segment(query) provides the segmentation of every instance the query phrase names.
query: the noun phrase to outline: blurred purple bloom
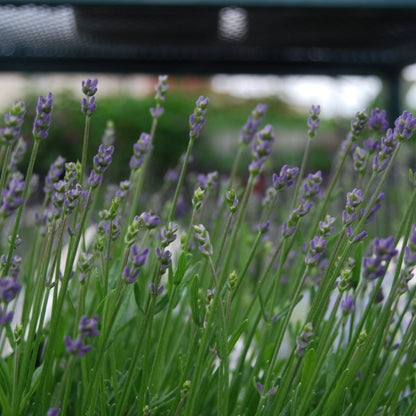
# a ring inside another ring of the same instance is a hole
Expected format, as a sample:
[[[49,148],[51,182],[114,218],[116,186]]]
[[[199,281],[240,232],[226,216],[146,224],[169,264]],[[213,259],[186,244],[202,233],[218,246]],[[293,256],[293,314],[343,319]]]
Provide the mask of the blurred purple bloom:
[[[303,186],[304,193],[304,197],[307,199],[311,199],[315,197],[320,196],[322,193],[320,186],[322,182],[322,171],[318,171],[314,174],[308,174],[308,175]]]
[[[364,174],[367,164],[368,154],[366,150],[358,146],[356,146],[356,147],[353,154],[353,168],[357,173]]]
[[[145,227],[149,229],[150,229],[154,228],[158,226],[160,222],[160,217],[159,217],[151,212],[144,212],[140,215],[139,219],[141,224]]]
[[[305,326],[301,334],[296,339],[297,348],[295,349],[299,357],[303,356],[305,350],[309,345],[313,336],[312,323],[308,322]]]
[[[393,152],[397,146],[397,142],[396,137],[392,129],[388,129],[385,136],[382,137],[380,143],[380,149],[378,153],[374,156],[373,163],[373,170],[376,172],[380,172],[386,168],[391,158]]]
[[[52,109],[53,107],[53,97],[51,92],[45,97],[43,96],[39,96],[33,128],[33,135],[36,140],[41,139],[45,139],[48,135],[48,131],[50,126]]]
[[[269,230],[271,222],[270,221],[266,221],[264,224],[260,225],[258,225],[258,231],[263,234],[267,232]]]
[[[380,144],[378,140],[377,139],[373,139],[370,137],[362,142],[366,150],[371,154],[372,154],[380,150]]]
[[[24,116],[26,112],[25,106],[24,102],[15,101],[9,111],[9,113],[4,115],[6,127],[0,129],[0,136],[2,140],[6,143],[10,144],[14,142],[19,139],[20,134]]]
[[[352,192],[347,193],[346,200],[347,198],[346,208],[342,214],[342,220],[343,224],[347,226],[351,224],[355,220],[357,216],[357,210],[358,206],[362,203],[362,190],[355,188]]]
[[[199,174],[197,180],[196,188],[200,187],[207,190],[212,190],[217,187],[218,183],[218,173],[219,172],[216,171],[205,174]]]
[[[145,156],[149,152],[151,139],[150,135],[146,133],[141,133],[140,137],[137,142],[133,146],[133,154],[130,160],[130,167],[132,170],[136,170],[140,168],[144,161]]]
[[[47,412],[46,416],[57,416],[60,410],[61,404],[60,402],[56,407],[52,408],[50,408]]]
[[[87,96],[87,97],[91,97],[95,95],[97,91],[98,79],[96,78],[92,79],[91,81],[91,79],[83,80],[82,83],[82,90],[83,94]]]
[[[94,113],[97,107],[97,106],[95,103],[95,96],[94,96],[90,98],[82,98],[81,103],[81,110],[85,115],[90,116]]]
[[[11,155],[8,167],[8,172],[12,172],[16,171],[17,166],[23,159],[27,149],[27,145],[23,138],[19,138],[17,143],[12,152]]]
[[[157,288],[157,291],[155,285],[152,281],[149,286],[150,291],[154,296],[154,294],[159,295],[164,290],[164,286],[162,285]]]
[[[267,106],[264,104],[258,104],[252,112],[248,118],[247,122],[243,128],[241,132],[241,143],[247,144],[251,142],[264,118],[265,114],[267,110]]]
[[[201,128],[205,123],[205,114],[207,110],[209,99],[202,96],[200,96],[196,102],[196,106],[193,114],[189,117],[190,133],[190,138],[195,139],[199,137]]]
[[[386,113],[385,109],[381,110],[378,108],[372,110],[371,114],[368,120],[368,125],[370,129],[379,133],[383,133],[387,129],[389,124],[386,117]]]
[[[4,326],[8,324],[12,321],[13,315],[13,311],[6,312],[6,309],[2,310],[4,309],[0,306],[0,326]]]
[[[80,338],[73,340],[68,336],[64,336],[64,341],[66,349],[69,354],[74,355],[80,357],[84,355],[92,349],[92,347],[88,345],[84,345],[83,343],[83,339]]]
[[[111,145],[107,147],[101,144],[99,146],[98,152],[93,158],[93,164],[95,172],[101,174],[105,172],[111,163],[112,161],[112,155],[114,151],[114,146]]]
[[[308,133],[309,137],[312,138],[316,135],[316,132],[321,120],[320,120],[319,116],[320,114],[320,110],[321,110],[319,105],[317,106],[312,105],[310,111],[310,116],[307,120],[308,128],[309,126]]]
[[[280,191],[293,185],[294,181],[298,175],[299,171],[300,170],[296,167],[292,167],[291,169],[288,165],[285,165],[281,168],[279,176],[275,172],[272,177],[273,183],[274,188],[278,191]]]
[[[24,202],[22,196],[25,184],[23,180],[21,179],[21,175],[16,173],[12,175],[7,185],[7,188],[3,189],[2,194],[0,209],[0,216],[4,218],[11,216],[18,207]]]
[[[324,236],[328,236],[333,233],[334,229],[334,227],[333,225],[335,221],[335,218],[327,214],[324,220],[319,222],[319,230],[320,234]]]
[[[79,331],[81,335],[82,338],[87,337],[95,337],[99,335],[100,331],[96,329],[98,322],[99,316],[95,315],[90,319],[85,315],[81,317],[79,324]]]
[[[351,295],[349,295],[346,299],[341,301],[341,306],[343,314],[346,315],[353,313],[355,310],[354,297]]]
[[[357,112],[355,118],[352,120],[351,125],[351,139],[354,143],[358,137],[363,130],[364,130],[367,125],[368,119],[368,117],[364,110],[360,112]]]
[[[397,141],[406,141],[410,139],[413,133],[416,128],[416,120],[411,113],[405,111],[395,120],[394,135]]]
[[[116,197],[120,198],[120,201],[123,201],[126,197],[131,186],[131,182],[129,180],[125,180],[125,181],[120,182],[119,186],[115,194]]]
[[[201,224],[197,225],[194,225],[195,237],[199,244],[199,249],[203,255],[208,256],[212,256],[213,252],[213,248],[210,242],[210,239],[209,234],[205,227]]]
[[[305,262],[308,266],[312,266],[316,265],[324,253],[326,249],[326,246],[327,242],[325,239],[320,236],[316,236],[310,241],[309,245],[309,249],[306,255]]]
[[[102,180],[102,175],[100,174],[98,174],[93,170],[92,169],[88,178],[88,184],[91,188],[95,188],[101,184]]]
[[[159,236],[161,241],[161,245],[162,247],[166,247],[176,240],[177,236],[178,226],[177,224],[173,222],[169,222],[168,226],[160,231],[160,235]]]
[[[386,238],[377,238],[373,239],[371,245],[372,252],[370,257],[364,257],[363,262],[363,274],[367,279],[373,280],[378,278],[384,276],[386,270],[386,266],[391,259],[396,256],[398,252],[394,246],[394,238],[395,237],[391,236]]]
[[[172,261],[171,256],[172,256],[170,251],[159,247],[157,247],[156,250],[156,255],[160,263],[160,272],[162,273],[171,265]]]
[[[21,288],[20,284],[18,284],[15,278],[10,276],[6,276],[0,279],[0,300],[7,304],[11,302],[17,295]]]
[[[59,155],[56,160],[52,164],[49,169],[47,176],[45,178],[45,182],[43,190],[44,190],[46,197],[50,197],[54,189],[54,184],[57,182],[64,172],[65,159]]]

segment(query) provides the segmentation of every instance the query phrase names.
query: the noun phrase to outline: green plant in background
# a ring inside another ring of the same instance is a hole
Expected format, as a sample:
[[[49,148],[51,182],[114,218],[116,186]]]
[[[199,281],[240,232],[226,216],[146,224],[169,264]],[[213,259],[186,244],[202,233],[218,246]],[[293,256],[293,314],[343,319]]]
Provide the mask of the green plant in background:
[[[384,110],[356,113],[331,175],[307,169],[320,124],[320,106],[313,106],[308,121],[307,143],[300,166],[283,165],[268,171],[275,135],[274,127],[262,124],[268,107],[261,103],[251,112],[242,130],[234,165],[229,175],[216,171],[190,175],[189,164],[213,105],[204,95],[198,98],[188,122],[188,146],[177,166],[169,171],[159,188],[151,179],[151,165],[156,153],[162,119],[168,115],[168,77],[160,76],[150,108],[149,127],[139,134],[130,151],[116,184],[105,183],[123,141],[115,124],[108,122],[93,157],[90,151],[92,135],[101,112],[97,79],[83,81],[82,113],[85,122],[84,143],[72,160],[59,156],[53,161],[44,179],[43,199],[34,212],[28,198],[37,191],[33,173],[59,111],[51,94],[39,97],[32,131],[34,142],[25,176],[17,169],[27,147],[21,136],[28,106],[16,101],[4,119],[1,135],[0,220],[1,233],[0,282],[0,404],[3,415],[196,415],[382,415],[412,415],[416,406],[414,358],[416,354],[413,271],[416,264],[416,228],[414,217],[416,178],[411,170],[401,206],[388,206],[391,234],[379,234],[389,187],[388,180],[402,147],[408,147],[416,125],[416,119],[405,111],[389,129]],[[236,177],[245,168],[247,180]],[[153,182],[152,193],[144,188]],[[243,168],[245,157],[249,159],[248,167]]]

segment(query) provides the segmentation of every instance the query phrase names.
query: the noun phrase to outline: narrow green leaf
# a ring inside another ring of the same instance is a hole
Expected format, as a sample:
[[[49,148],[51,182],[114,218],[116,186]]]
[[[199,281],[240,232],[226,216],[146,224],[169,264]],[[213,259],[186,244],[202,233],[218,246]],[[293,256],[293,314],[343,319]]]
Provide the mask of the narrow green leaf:
[[[176,285],[180,283],[185,274],[187,266],[187,253],[184,251],[181,252],[178,262],[178,265],[174,276],[173,283]]]
[[[3,389],[8,396],[11,392],[11,379],[7,366],[3,357],[0,357],[0,385]]]
[[[247,326],[248,321],[247,319],[243,321],[234,333],[233,333],[228,342],[228,353],[229,355],[232,351],[236,343]]]
[[[192,280],[191,282],[190,293],[190,301],[192,316],[194,322],[197,326],[201,326],[202,322],[201,321],[200,313],[198,303],[198,291],[199,287],[198,282],[198,275],[195,275]]]
[[[169,297],[168,294],[166,294],[160,298],[156,304],[154,313],[155,315],[162,311],[165,308],[169,301]]]
[[[410,167],[409,169],[409,179],[412,184],[414,184],[414,183],[415,180],[413,171]]]
[[[364,248],[363,241],[359,241],[361,242],[357,243],[354,252],[355,265],[352,272],[351,280],[352,286],[354,289],[358,286],[360,277],[361,275],[361,268],[362,260],[364,252]]]
[[[316,354],[315,350],[312,348],[308,350],[307,350],[304,357],[302,370],[301,375],[301,385],[305,388],[311,380],[315,365],[316,358]]]
[[[34,370],[32,378],[32,383],[30,389],[26,395],[24,397],[20,404],[20,413],[23,414],[29,400],[38,388],[40,380],[40,376],[43,368],[43,364]]]
[[[135,302],[140,311],[144,314],[144,311],[142,306],[141,303],[140,289],[137,280],[133,285],[133,289]]]

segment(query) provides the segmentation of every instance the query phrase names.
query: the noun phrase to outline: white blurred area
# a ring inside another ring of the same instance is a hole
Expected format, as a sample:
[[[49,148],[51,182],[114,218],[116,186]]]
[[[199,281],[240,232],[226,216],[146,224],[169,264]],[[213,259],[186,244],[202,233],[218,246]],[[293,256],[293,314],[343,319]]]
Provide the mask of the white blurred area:
[[[358,111],[365,109],[371,101],[382,91],[382,81],[377,76],[336,76],[338,77],[305,75],[299,76],[277,76],[271,75],[265,76],[243,75],[217,75],[212,78],[212,88],[217,91],[230,94],[239,97],[256,98],[277,96],[292,105],[302,108],[308,108],[312,105],[321,105],[323,117],[352,117]]]
[[[338,117],[352,118],[356,112],[367,108],[370,102],[378,96],[382,90],[383,84],[380,78],[376,76],[344,76],[292,75],[285,76],[267,75],[225,75],[219,74],[211,77],[210,85],[213,91],[226,94],[240,98],[251,98],[260,99],[264,97],[278,97],[303,112],[308,110],[311,105],[321,105],[322,112],[321,116],[325,118]],[[152,94],[156,77],[155,75],[129,74],[118,75],[79,73],[63,74],[30,74],[0,73],[0,110],[7,109],[14,100],[22,99],[28,91],[43,94],[65,90],[70,90],[81,96],[81,80],[95,77],[99,78],[99,91],[100,95],[114,94],[127,92],[134,95],[141,96]],[[405,68],[402,73],[402,79],[407,87],[403,92],[403,105],[407,108],[416,108],[416,64]],[[186,84],[186,78],[181,78],[181,85]],[[190,82],[195,81],[196,77],[191,77]]]

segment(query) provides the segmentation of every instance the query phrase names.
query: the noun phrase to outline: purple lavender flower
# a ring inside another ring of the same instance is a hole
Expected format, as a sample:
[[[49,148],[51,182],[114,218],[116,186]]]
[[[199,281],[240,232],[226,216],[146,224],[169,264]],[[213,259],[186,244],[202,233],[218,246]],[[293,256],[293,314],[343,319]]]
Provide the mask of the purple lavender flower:
[[[370,154],[374,154],[376,152],[380,150],[380,145],[379,140],[370,138],[369,136],[369,138],[363,141],[363,144],[365,148]]]
[[[380,192],[375,201],[375,202],[371,208],[366,219],[366,222],[370,222],[374,219],[375,215],[375,214],[381,207],[382,206],[381,201],[384,199],[385,195],[383,192]],[[365,211],[363,208],[362,212],[362,216],[363,215]]]
[[[146,133],[141,133],[140,137],[137,142],[133,146],[133,154],[130,160],[130,168],[134,171],[138,170],[142,165],[144,161],[145,155],[149,152],[151,139],[150,135]]]
[[[248,118],[247,122],[243,128],[241,132],[241,144],[247,144],[251,142],[264,118],[265,114],[267,110],[267,105],[259,103]]]
[[[274,188],[278,191],[281,191],[293,185],[294,181],[297,177],[299,172],[299,170],[296,166],[291,168],[287,165],[285,165],[281,168],[279,176],[275,173],[273,174],[272,179]]]
[[[69,336],[65,336],[64,339],[65,346],[68,353],[79,357],[83,356],[93,348],[89,345],[84,345],[83,343],[83,339],[79,338],[72,340]]]
[[[401,142],[404,141],[408,141],[411,137],[416,128],[416,120],[411,113],[404,111],[401,116],[400,116],[395,120],[394,135],[397,141]]]
[[[380,172],[385,169],[388,165],[390,161],[393,152],[397,146],[396,136],[391,128],[386,131],[386,135],[381,138],[380,149],[378,153],[374,156],[373,161],[373,172]]]
[[[216,171],[205,174],[199,174],[197,178],[197,181],[196,188],[200,187],[209,191],[210,191],[217,187],[218,183],[218,173],[219,172]]]
[[[115,140],[115,134],[114,125],[113,121],[109,120],[107,122],[105,131],[101,141],[104,146],[107,147],[114,144]]]
[[[269,220],[267,221],[263,224],[258,225],[258,231],[262,234],[266,233],[269,230],[271,222]]]
[[[17,143],[12,152],[9,163],[8,167],[8,171],[11,173],[16,171],[17,165],[22,161],[27,149],[27,145],[23,138],[19,138]]]
[[[200,96],[196,102],[196,106],[193,114],[189,117],[190,133],[190,137],[192,141],[199,137],[201,128],[205,123],[205,114],[207,110],[209,99],[202,96]]]
[[[93,265],[93,255],[89,253],[82,252],[78,261],[77,266],[80,272],[79,277],[80,281],[84,281],[85,280],[87,276],[89,271],[92,269]]]
[[[85,315],[81,317],[79,324],[79,331],[81,335],[82,338],[89,337],[95,337],[99,335],[100,331],[96,329],[98,322],[99,318],[98,315],[95,315],[91,318],[89,318]]]
[[[47,412],[46,416],[57,416],[59,413],[61,405],[61,403],[58,403],[58,405],[56,407],[50,408]]]
[[[313,205],[313,202],[302,199],[298,207],[292,210],[292,212],[290,213],[288,222],[283,222],[282,232],[283,237],[287,237],[294,233],[301,218],[305,216],[310,210]]]
[[[322,182],[322,171],[318,171],[314,174],[308,174],[308,175],[303,186],[304,196],[307,199],[311,199],[321,195],[322,193],[320,186]]]
[[[321,109],[319,105],[317,106],[312,105],[310,111],[310,116],[307,121],[308,127],[309,127],[308,132],[309,137],[312,138],[316,135],[316,132],[321,120],[320,119],[319,117]]]
[[[6,276],[0,279],[0,300],[6,304],[11,302],[17,295],[20,290],[21,286],[17,282],[15,278],[10,276]]]
[[[385,110],[380,110],[379,108],[375,108],[377,109],[372,110],[371,115],[368,120],[368,125],[370,129],[374,131],[379,133],[383,133],[387,129],[389,124],[386,118],[386,114],[387,115]]]
[[[159,247],[157,247],[156,250],[156,256],[160,263],[160,269],[159,267],[160,273],[166,272],[164,271],[169,268],[169,267],[172,263],[172,256],[170,251]]]
[[[205,227],[201,224],[197,225],[194,225],[195,234],[195,238],[196,238],[199,244],[199,249],[203,255],[208,256],[206,257],[212,256],[213,252],[213,248],[210,242],[209,234]]]
[[[6,312],[6,309],[2,310],[4,309],[0,306],[0,326],[4,326],[8,324],[12,321],[13,315],[13,311]]]
[[[102,180],[102,176],[101,174],[97,174],[94,170],[91,170],[90,174],[87,181],[89,186],[93,189],[97,187],[101,184]]]
[[[416,224],[414,224],[411,231],[407,245],[405,248],[404,255],[404,262],[407,267],[409,267],[416,266]]]
[[[296,339],[297,349],[296,347],[296,352],[299,357],[303,356],[304,353],[306,349],[309,345],[313,336],[313,334],[312,323],[308,322],[304,327],[301,334]]]
[[[334,227],[333,225],[336,219],[328,214],[327,214],[324,220],[319,222],[319,231],[322,236],[328,236],[334,232]]]
[[[354,143],[356,140],[367,125],[368,119],[368,117],[364,110],[360,112],[357,112],[355,118],[352,120],[351,125],[351,138]]]
[[[38,102],[36,110],[36,115],[33,127],[33,135],[36,140],[45,139],[48,135],[48,131],[50,126],[52,109],[53,107],[53,97],[51,92],[46,97],[42,96],[39,96]]]
[[[315,266],[318,262],[326,250],[326,246],[327,242],[322,236],[316,236],[310,241],[309,245],[309,249],[306,255],[305,261],[306,265],[311,266]]]
[[[12,215],[19,206],[24,202],[22,197],[25,184],[21,177],[21,175],[17,173],[13,174],[8,183],[7,188],[3,189],[2,194],[2,198],[0,208],[0,215],[2,218],[6,218]]]
[[[143,212],[140,216],[139,218],[141,225],[149,229],[150,229],[154,228],[158,226],[160,222],[160,217],[159,217],[151,212]]]
[[[176,240],[177,237],[178,225],[173,222],[169,222],[168,226],[160,231],[160,235],[159,236],[161,241],[161,245],[164,249],[166,247]]]
[[[163,285],[159,286],[156,290],[156,287],[154,283],[150,283],[149,288],[152,295],[160,295],[164,289],[164,287]]]
[[[88,98],[82,98],[81,103],[81,110],[85,115],[90,116],[95,112],[97,105],[96,107],[95,100],[95,96]]]
[[[14,142],[19,139],[20,134],[24,116],[26,112],[24,102],[15,101],[9,111],[9,113],[4,115],[6,127],[0,129],[0,138],[6,143],[10,144]]]
[[[353,170],[360,174],[364,174],[367,165],[368,153],[366,150],[358,146],[356,146],[356,147],[353,154]]]
[[[139,274],[142,266],[145,264],[149,250],[149,249],[145,248],[140,253],[137,245],[133,245],[130,249],[130,256],[131,266],[126,266],[123,271],[123,275],[122,277],[128,284],[133,283],[136,281]]]
[[[120,182],[119,186],[115,194],[116,197],[120,198],[120,201],[123,201],[126,197],[128,193],[131,186],[131,182],[129,180],[125,180],[125,181]]]
[[[354,297],[350,294],[346,299],[341,301],[341,303],[342,313],[345,315],[352,314],[355,310]]]
[[[96,78],[92,79],[91,81],[91,79],[83,80],[82,83],[82,90],[83,94],[87,96],[87,97],[91,97],[95,95],[97,91],[98,79]]]
[[[153,118],[155,118],[155,119],[159,117],[163,114],[164,110],[164,109],[159,105],[165,101],[167,91],[169,87],[167,83],[167,75],[160,75],[158,78],[158,82],[155,87],[155,92],[156,90],[155,97],[156,107],[150,109],[150,112]]]
[[[99,147],[98,152],[93,158],[93,163],[95,172],[101,174],[105,172],[111,163],[112,161],[112,155],[114,151],[114,146],[111,145],[106,148],[102,143]]]
[[[362,202],[362,191],[356,188],[347,194],[347,201],[346,208],[342,214],[342,221],[345,226],[349,226],[356,219],[357,215],[357,210],[359,206]]]
[[[54,184],[57,182],[64,172],[65,159],[59,155],[56,160],[52,164],[49,169],[48,173],[45,179],[45,183],[43,189],[47,198],[50,197],[54,189]]]
[[[249,166],[249,169],[251,176],[255,177],[259,175],[263,168],[264,163],[266,159],[270,156],[272,151],[271,146],[274,141],[274,133],[273,128],[269,123],[257,134],[256,139],[252,146],[252,161]]]
[[[394,237],[392,236],[383,239],[377,238],[373,239],[371,244],[372,252],[370,257],[364,257],[363,262],[363,274],[367,279],[373,280],[378,278],[384,276],[388,262],[398,253],[394,246]]]

